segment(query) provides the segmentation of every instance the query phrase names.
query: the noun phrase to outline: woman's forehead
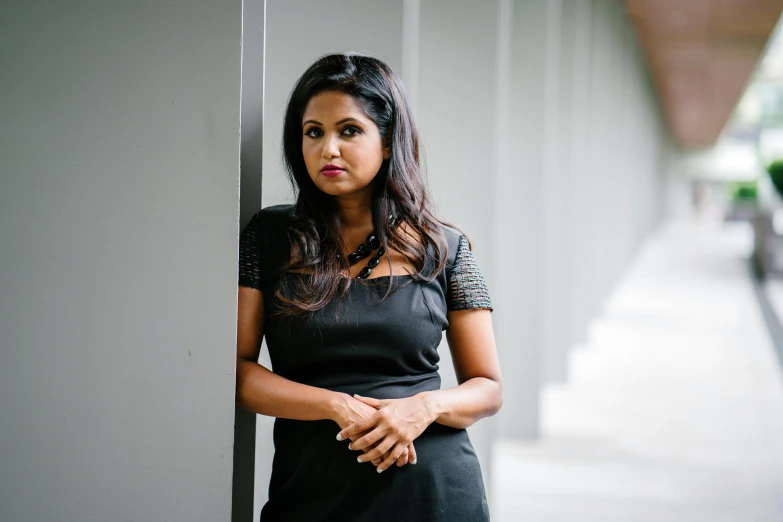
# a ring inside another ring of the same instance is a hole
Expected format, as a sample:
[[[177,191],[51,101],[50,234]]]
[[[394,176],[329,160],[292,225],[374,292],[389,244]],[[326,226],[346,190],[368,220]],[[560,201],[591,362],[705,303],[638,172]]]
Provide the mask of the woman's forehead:
[[[324,124],[331,123],[347,118],[352,118],[361,121],[367,119],[362,106],[357,99],[350,95],[345,93],[333,91],[324,91],[312,97],[309,101],[305,109],[303,116],[303,121],[312,120],[317,120]]]

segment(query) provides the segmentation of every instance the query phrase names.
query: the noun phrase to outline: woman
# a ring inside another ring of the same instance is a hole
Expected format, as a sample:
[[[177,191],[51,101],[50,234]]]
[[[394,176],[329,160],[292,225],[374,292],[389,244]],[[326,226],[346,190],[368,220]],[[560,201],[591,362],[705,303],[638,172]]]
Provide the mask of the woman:
[[[467,239],[434,217],[420,171],[417,131],[399,78],[387,65],[371,57],[352,53],[323,56],[304,73],[294,88],[287,107],[283,137],[284,158],[296,195],[296,205],[279,205],[260,210],[242,231],[240,242],[237,360],[237,404],[253,412],[276,417],[274,432],[275,453],[268,501],[262,509],[261,521],[488,521],[489,516],[480,468],[465,428],[483,417],[496,413],[502,404],[502,387],[491,322],[491,305],[483,279],[474,262]],[[460,386],[441,391],[437,349],[445,329]],[[274,373],[257,364],[262,337],[266,336]]]

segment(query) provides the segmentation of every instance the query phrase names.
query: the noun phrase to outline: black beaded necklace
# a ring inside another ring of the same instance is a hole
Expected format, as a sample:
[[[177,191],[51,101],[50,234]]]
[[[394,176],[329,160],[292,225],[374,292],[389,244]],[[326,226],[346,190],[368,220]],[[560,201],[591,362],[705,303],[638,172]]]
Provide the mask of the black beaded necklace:
[[[349,264],[352,266],[361,260],[367,258],[373,251],[377,250],[376,254],[370,258],[367,264],[359,273],[355,278],[360,280],[368,278],[374,268],[380,264],[381,259],[386,252],[386,248],[382,246],[375,230],[373,231],[357,249],[352,253],[348,255]],[[396,226],[397,221],[394,217],[390,217],[390,227]]]

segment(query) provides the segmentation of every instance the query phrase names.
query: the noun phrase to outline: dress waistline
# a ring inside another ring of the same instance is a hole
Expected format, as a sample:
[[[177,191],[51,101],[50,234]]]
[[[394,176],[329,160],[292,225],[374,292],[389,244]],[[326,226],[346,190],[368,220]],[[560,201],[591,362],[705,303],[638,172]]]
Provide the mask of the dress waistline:
[[[359,383],[353,383],[326,387],[332,391],[346,393],[350,395],[357,394],[378,399],[388,399],[409,397],[425,391],[432,391],[440,389],[441,383],[440,375],[436,373],[398,377]]]

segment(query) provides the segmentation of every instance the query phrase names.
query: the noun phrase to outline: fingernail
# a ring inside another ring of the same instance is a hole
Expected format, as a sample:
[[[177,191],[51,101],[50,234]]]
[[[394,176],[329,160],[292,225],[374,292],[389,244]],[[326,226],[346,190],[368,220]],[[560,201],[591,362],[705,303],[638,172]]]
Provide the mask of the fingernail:
[[[337,442],[338,441],[342,441],[343,440],[341,435],[338,433],[336,437]]]
[[[351,450],[352,450],[352,447],[350,443],[348,445],[348,449]]]
[[[363,462],[360,456],[359,458],[358,456],[357,461],[357,462],[361,463]]]
[[[383,472],[383,469],[379,468],[377,469],[377,473],[379,473],[379,474]]]
[[[417,459],[414,459],[411,463],[411,464],[415,465],[417,463]]]

